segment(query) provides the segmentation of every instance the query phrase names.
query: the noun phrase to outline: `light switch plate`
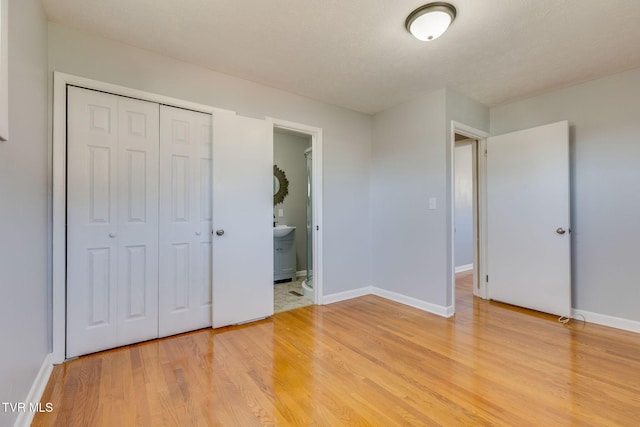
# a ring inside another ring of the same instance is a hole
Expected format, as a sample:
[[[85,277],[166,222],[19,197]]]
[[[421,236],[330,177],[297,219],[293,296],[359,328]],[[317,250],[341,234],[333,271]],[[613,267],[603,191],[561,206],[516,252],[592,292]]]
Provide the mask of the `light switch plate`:
[[[284,215],[284,211],[283,209],[279,209],[278,211],[278,215],[279,217],[283,217]]]
[[[431,197],[430,199],[429,197],[429,209],[432,210],[436,209],[437,207],[437,202],[435,197]]]

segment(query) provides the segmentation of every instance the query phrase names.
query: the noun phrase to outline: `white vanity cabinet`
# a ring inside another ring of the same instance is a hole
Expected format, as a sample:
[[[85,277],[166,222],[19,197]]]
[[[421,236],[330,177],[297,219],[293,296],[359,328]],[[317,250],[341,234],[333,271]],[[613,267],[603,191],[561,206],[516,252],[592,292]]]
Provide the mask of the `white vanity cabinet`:
[[[287,279],[295,280],[296,276],[296,262],[295,239],[295,230],[286,235],[281,237],[274,237],[274,281],[277,281]]]

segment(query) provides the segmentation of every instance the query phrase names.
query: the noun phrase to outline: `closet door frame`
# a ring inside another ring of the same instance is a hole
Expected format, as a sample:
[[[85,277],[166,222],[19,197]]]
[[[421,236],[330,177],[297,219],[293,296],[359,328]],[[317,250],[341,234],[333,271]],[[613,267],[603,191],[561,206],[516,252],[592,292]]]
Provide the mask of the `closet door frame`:
[[[64,362],[66,358],[66,219],[66,202],[67,134],[66,130],[67,114],[67,86],[74,86],[152,102],[214,115],[225,114],[236,114],[232,111],[213,107],[116,85],[59,72],[54,72],[53,95],[53,113],[52,150],[53,172],[52,237],[52,350],[51,359],[52,363],[57,364]]]

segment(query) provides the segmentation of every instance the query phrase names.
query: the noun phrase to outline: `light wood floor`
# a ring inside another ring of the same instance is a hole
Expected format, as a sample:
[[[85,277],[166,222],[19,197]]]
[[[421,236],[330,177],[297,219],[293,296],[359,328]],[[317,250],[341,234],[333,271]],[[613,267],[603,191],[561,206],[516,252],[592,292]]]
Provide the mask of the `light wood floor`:
[[[561,426],[565,425],[640,426],[640,335],[579,322],[564,326],[555,317],[471,297],[469,274],[460,276],[455,318],[445,319],[373,296],[369,296],[321,307],[311,306],[277,314],[273,318],[253,324],[213,331],[204,330],[83,357],[56,367],[41,401],[54,403],[53,413],[35,415],[35,426],[215,426],[347,426],[444,425],[449,426],[514,425]]]

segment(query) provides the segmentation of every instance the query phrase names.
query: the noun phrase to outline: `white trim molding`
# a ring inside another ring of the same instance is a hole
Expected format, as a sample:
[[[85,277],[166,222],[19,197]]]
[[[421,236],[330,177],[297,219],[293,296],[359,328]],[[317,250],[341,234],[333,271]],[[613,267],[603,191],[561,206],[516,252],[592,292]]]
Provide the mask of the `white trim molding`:
[[[327,304],[331,304],[373,294],[371,286],[367,286],[347,291],[326,295],[322,297],[321,304],[325,305]]]
[[[454,316],[454,306],[447,307],[434,304],[394,292],[372,286],[368,286],[324,296],[322,304],[331,304],[356,298],[368,295],[374,295],[385,299],[416,308],[429,313],[447,318]]]
[[[473,270],[474,266],[473,262],[472,264],[469,264],[458,266],[455,267],[455,273],[465,272],[466,271]]]
[[[409,306],[443,317],[448,318],[454,316],[454,306],[443,306],[431,303],[411,297],[405,295],[375,287],[372,287],[372,294],[383,298]]]
[[[24,402],[26,405],[26,410],[23,412],[19,412],[14,424],[14,427],[30,427],[36,411],[30,410],[32,404],[37,406],[45,411],[47,402],[41,402],[41,399],[48,382],[53,369],[52,358],[52,354],[48,353],[45,357],[26,398]]]
[[[447,267],[451,273],[449,287],[451,295],[452,315],[455,310],[455,275],[456,271],[455,262],[455,142],[455,133],[477,141],[474,146],[477,161],[476,170],[477,204],[474,214],[474,234],[478,242],[474,247],[474,264],[476,268],[474,272],[473,294],[483,299],[487,299],[486,268],[487,251],[486,206],[486,163],[483,154],[486,148],[486,140],[489,136],[489,133],[456,121],[452,120],[450,124],[450,137],[449,144],[450,158],[448,180],[450,191],[450,204],[449,208],[450,218],[448,228],[448,237],[450,252],[448,256],[448,263]]]
[[[572,317],[579,316],[577,320],[581,320],[579,317],[583,317],[586,322],[633,332],[640,333],[640,321],[636,321],[592,312],[573,308],[572,311]]]

